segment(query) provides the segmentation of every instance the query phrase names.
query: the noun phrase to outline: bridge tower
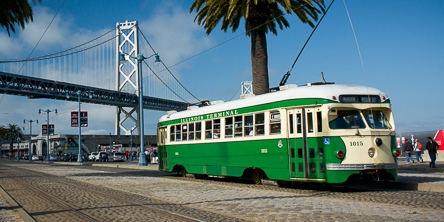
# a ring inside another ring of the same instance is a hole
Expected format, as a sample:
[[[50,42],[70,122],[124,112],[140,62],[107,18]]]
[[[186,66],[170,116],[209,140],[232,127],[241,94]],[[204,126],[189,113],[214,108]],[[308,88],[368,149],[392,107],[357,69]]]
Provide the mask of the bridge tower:
[[[124,54],[131,57],[137,57],[139,50],[138,25],[137,21],[130,22],[126,21],[126,22],[116,24],[116,57],[116,90],[121,92],[134,93],[139,96],[138,63],[135,59],[128,59],[124,62],[120,61],[120,55]],[[137,127],[140,136],[140,129],[138,120],[140,116],[139,109],[140,103],[135,107],[126,107],[116,106],[116,122],[115,134],[119,136],[122,130],[126,135],[130,135]],[[137,119],[134,118],[133,113],[137,112]]]

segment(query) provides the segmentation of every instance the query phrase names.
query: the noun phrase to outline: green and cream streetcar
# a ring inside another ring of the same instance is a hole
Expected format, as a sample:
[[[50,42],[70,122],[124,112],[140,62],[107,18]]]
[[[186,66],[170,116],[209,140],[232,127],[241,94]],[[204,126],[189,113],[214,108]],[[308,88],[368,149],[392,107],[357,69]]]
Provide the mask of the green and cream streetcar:
[[[194,174],[198,178],[213,176],[253,178],[254,183],[260,184],[265,179],[277,181],[279,185],[287,185],[292,182],[343,183],[356,180],[397,180],[397,157],[400,153],[396,150],[394,121],[389,98],[385,93],[377,89],[365,86],[317,83],[302,86],[290,85],[281,86],[279,91],[256,96],[252,95],[230,102],[217,101],[203,107],[191,106],[185,111],[178,112],[172,111],[161,117],[158,124],[159,170],[170,172],[181,172],[184,177],[187,173]]]

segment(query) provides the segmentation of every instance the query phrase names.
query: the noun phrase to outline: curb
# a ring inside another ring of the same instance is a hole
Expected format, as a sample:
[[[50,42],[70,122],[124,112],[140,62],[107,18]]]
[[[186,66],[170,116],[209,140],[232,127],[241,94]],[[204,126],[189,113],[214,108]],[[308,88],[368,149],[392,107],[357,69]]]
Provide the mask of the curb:
[[[35,221],[22,207],[17,204],[14,199],[12,199],[1,187],[0,190],[0,194],[5,198],[6,202],[8,202],[10,206],[9,208],[13,209],[14,210],[18,213],[20,218],[24,220],[22,221],[29,222],[35,222]]]
[[[389,182],[385,184],[382,184],[380,185],[388,188],[400,189],[405,190],[411,190],[429,192],[444,192],[444,185],[440,184],[428,183],[414,183],[396,182]]]

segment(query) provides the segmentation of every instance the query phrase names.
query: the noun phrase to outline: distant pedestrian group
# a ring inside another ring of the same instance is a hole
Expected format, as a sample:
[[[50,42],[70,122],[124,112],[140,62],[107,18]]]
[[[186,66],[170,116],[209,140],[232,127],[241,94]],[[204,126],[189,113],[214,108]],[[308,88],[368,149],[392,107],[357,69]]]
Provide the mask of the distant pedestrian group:
[[[419,163],[423,163],[422,153],[423,149],[423,146],[418,139],[415,140],[413,145],[408,139],[405,139],[405,141],[403,145],[403,150],[405,154],[407,164],[414,163],[416,163],[415,162],[412,155],[414,151],[416,155],[416,161]],[[438,143],[431,138],[432,137],[427,137],[428,142],[427,143],[425,147],[425,148],[428,152],[431,162],[429,163],[429,167],[432,168],[436,168],[436,163],[435,165],[436,159],[437,151],[439,147]]]

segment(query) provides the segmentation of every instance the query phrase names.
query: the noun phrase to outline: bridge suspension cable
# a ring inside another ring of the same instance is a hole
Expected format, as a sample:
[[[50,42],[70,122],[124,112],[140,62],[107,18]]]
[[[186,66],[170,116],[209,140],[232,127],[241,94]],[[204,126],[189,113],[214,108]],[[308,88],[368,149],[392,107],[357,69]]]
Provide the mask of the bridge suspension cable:
[[[199,99],[190,92],[176,77],[171,71],[164,63],[161,59],[160,61],[168,72],[179,85],[190,95],[195,99],[200,102],[201,100]],[[184,101],[186,102],[186,100],[179,95],[166,84],[157,74],[157,73],[152,70],[154,75],[158,78],[159,81],[173,93],[178,97]],[[151,45],[144,34],[143,33],[139,27],[139,31],[142,36],[151,49],[155,52],[154,48]],[[151,69],[151,67],[149,67],[146,61],[144,61],[145,65]]]

